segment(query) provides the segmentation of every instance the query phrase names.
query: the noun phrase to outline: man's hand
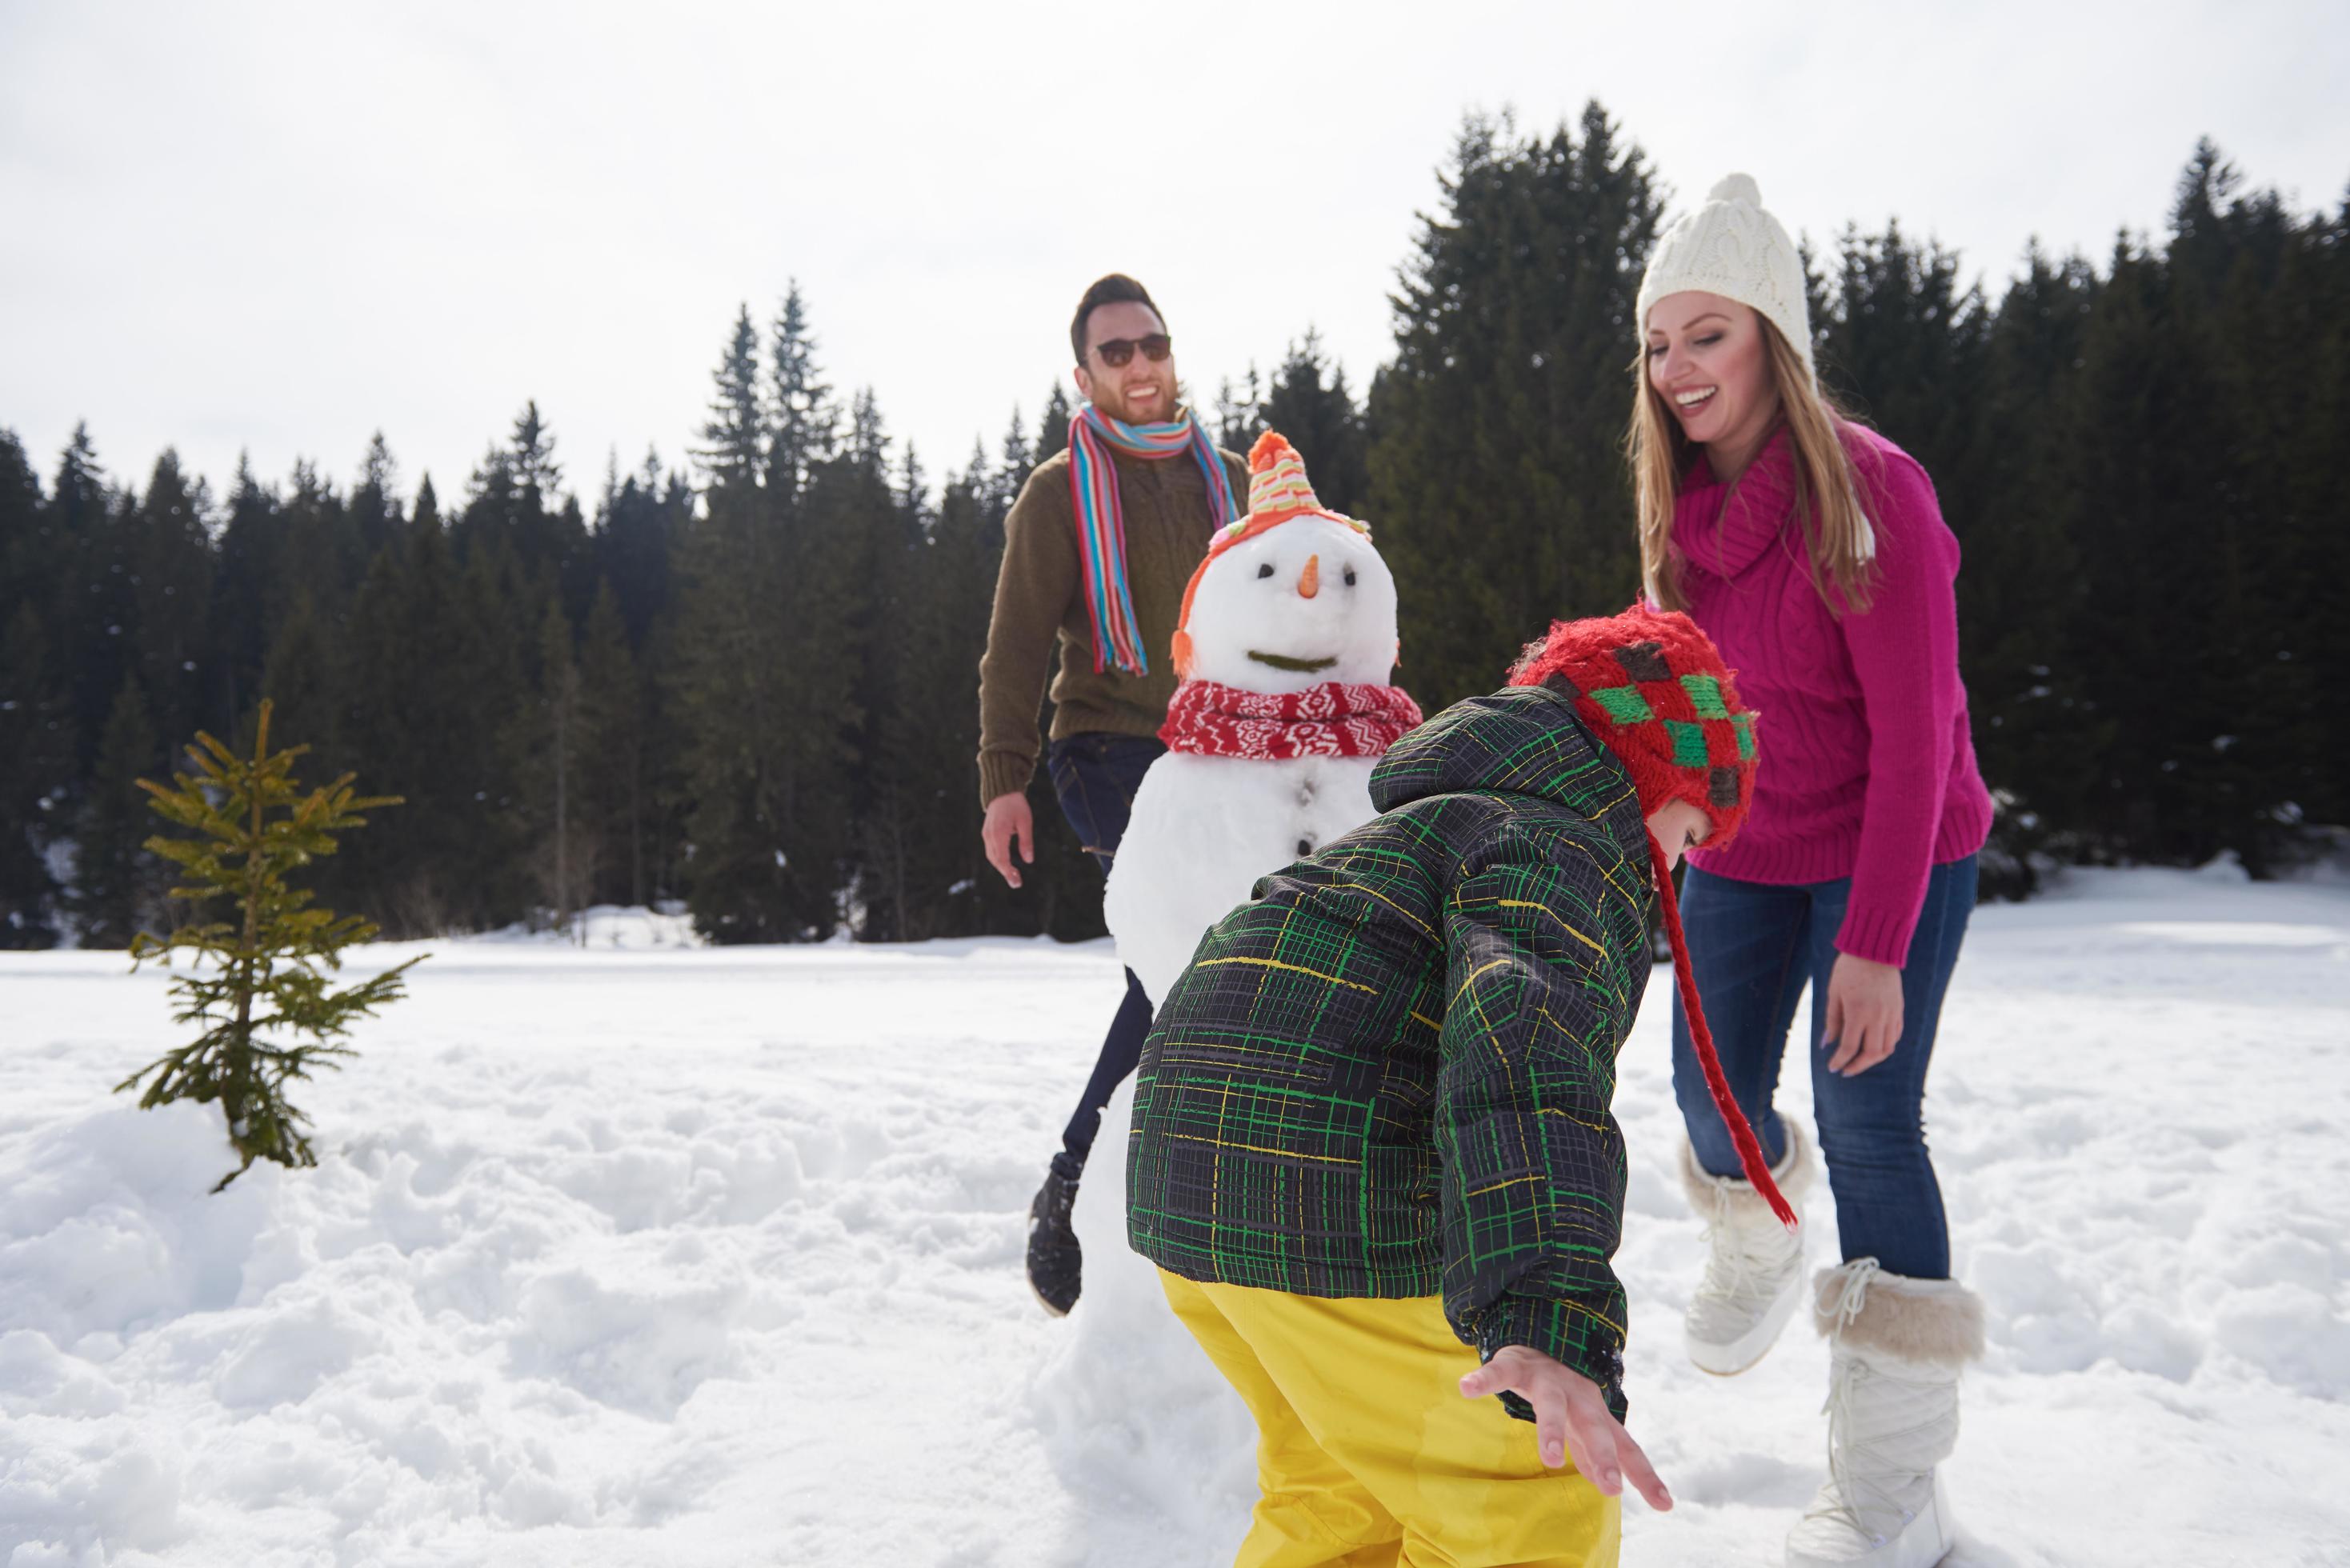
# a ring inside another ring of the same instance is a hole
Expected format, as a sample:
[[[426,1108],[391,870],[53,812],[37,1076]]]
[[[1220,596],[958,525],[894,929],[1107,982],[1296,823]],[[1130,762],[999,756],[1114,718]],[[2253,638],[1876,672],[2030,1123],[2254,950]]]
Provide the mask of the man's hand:
[[[1889,1057],[1903,1035],[1904,996],[1901,969],[1840,952],[1831,973],[1823,1044],[1835,1049],[1827,1068],[1830,1072],[1854,1077]]]
[[[1474,1399],[1506,1390],[1519,1394],[1534,1407],[1540,1454],[1545,1466],[1559,1468],[1571,1453],[1575,1468],[1607,1496],[1619,1496],[1627,1475],[1649,1506],[1665,1512],[1673,1507],[1672,1498],[1640,1449],[1609,1410],[1598,1386],[1549,1356],[1528,1346],[1510,1345],[1498,1352],[1488,1364],[1460,1380],[1462,1397]]]
[[[987,859],[1013,889],[1022,887],[1022,877],[1012,858],[1012,844],[1017,840],[1022,862],[1034,864],[1034,817],[1024,793],[1015,792],[999,795],[986,805],[983,828],[983,840]]]

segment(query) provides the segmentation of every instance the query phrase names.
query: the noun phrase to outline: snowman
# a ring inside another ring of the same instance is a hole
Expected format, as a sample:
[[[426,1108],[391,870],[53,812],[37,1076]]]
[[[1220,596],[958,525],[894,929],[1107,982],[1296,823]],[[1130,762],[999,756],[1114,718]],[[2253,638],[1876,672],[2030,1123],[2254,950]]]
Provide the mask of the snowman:
[[[1395,584],[1363,524],[1323,508],[1308,484],[1301,459],[1281,435],[1267,431],[1251,452],[1250,512],[1220,532],[1187,588],[1172,650],[1180,684],[1159,736],[1171,749],[1146,773],[1108,877],[1104,913],[1121,958],[1157,1004],[1181,973],[1208,927],[1249,897],[1254,882],[1370,819],[1369,772],[1390,742],[1421,718],[1410,697],[1388,682],[1398,651]]]
[[[1159,736],[1170,748],[1145,774],[1109,875],[1104,909],[1118,953],[1157,1004],[1180,975],[1208,928],[1251,896],[1253,884],[1373,817],[1368,775],[1389,744],[1421,719],[1410,697],[1388,682],[1398,651],[1395,586],[1364,524],[1321,507],[1289,442],[1269,431],[1252,449],[1249,514],[1220,532],[1187,588],[1172,652],[1180,683]],[[1168,1308],[1153,1266],[1128,1246],[1124,1187],[1134,1087],[1130,1079],[1110,1100],[1071,1216],[1085,1255],[1085,1284],[1069,1334],[1040,1373],[1034,1392],[1051,1449],[1074,1487],[1152,1504],[1173,1520],[1244,1517],[1256,1500],[1255,1425]]]

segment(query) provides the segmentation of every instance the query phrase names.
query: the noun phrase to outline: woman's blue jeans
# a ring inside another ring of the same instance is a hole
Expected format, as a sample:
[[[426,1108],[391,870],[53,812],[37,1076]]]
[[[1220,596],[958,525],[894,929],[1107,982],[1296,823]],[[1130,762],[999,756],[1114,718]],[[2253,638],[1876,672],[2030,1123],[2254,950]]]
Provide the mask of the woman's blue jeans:
[[[1794,1010],[1807,982],[1813,996],[1810,1033],[1814,1120],[1828,1172],[1845,1261],[1873,1256],[1887,1272],[1923,1280],[1949,1277],[1948,1222],[1924,1135],[1922,1103],[1939,1017],[1976,898],[1977,862],[1972,857],[1933,868],[1903,972],[1904,1030],[1893,1055],[1855,1077],[1831,1075],[1823,1044],[1827,992],[1851,879],[1788,886],[1758,884],[1688,869],[1679,900],[1696,986],[1730,1086],[1774,1166],[1785,1153],[1785,1132],[1773,1104]],[[1716,1176],[1740,1176],[1740,1161],[1704,1084],[1677,989],[1673,1012],[1673,1085],[1699,1164]]]

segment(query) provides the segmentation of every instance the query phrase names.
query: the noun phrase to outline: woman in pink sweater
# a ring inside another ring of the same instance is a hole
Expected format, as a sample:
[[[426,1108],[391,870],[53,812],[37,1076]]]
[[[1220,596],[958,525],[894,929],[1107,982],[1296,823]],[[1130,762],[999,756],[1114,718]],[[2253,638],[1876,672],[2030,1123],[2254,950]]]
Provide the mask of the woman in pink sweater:
[[[1762,762],[1748,824],[1734,846],[1692,856],[1681,900],[1694,978],[1729,1080],[1792,1199],[1809,1184],[1807,1140],[1772,1104],[1798,999],[1809,985],[1813,1110],[1830,1179],[1844,1262],[1812,1282],[1817,1326],[1833,1342],[1828,1480],[1787,1542],[1789,1564],[1918,1568],[1941,1561],[1955,1537],[1935,1469],[1956,1441],[1958,1370],[1981,1351],[1981,1302],[1950,1278],[1947,1220],[1923,1133],[1923,1096],[1940,1006],[1966,929],[1992,805],[1974,763],[1958,663],[1954,587],[1960,556],[1923,468],[1888,441],[1844,419],[1816,386],[1802,261],[1751,179],[1729,178],[1659,240],[1637,302],[1643,345],[1627,448],[1635,473],[1647,593],[1661,607],[1686,609],[1718,646],[1756,714]],[[1685,1319],[1688,1352],[1708,1372],[1735,1374],[1767,1352],[1804,1293],[1802,1232],[1783,1230],[1748,1184],[1714,1115],[1676,1007],[1675,1079],[1690,1139],[1681,1159],[1686,1189],[1707,1221],[1708,1261]]]

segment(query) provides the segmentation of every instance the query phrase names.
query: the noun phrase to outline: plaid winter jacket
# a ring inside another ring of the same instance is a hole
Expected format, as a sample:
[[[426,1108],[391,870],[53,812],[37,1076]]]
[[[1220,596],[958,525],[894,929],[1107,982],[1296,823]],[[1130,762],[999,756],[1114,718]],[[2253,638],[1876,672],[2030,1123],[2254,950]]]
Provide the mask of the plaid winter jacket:
[[[1177,1275],[1312,1296],[1405,1298],[1441,1293],[1451,1327],[1485,1359],[1513,1343],[1542,1350],[1600,1385],[1620,1417],[1625,1297],[1612,1270],[1627,1177],[1623,1140],[1610,1112],[1617,1053],[1633,1023],[1651,963],[1646,932],[1652,892],[1644,818],[1626,771],[1586,730],[1565,697],[1532,686],[1461,701],[1405,737],[1377,765],[1370,790],[1382,815],[1256,885],[1252,898],[1212,928],[1159,1009],[1139,1070],[1128,1163],[1129,1239],[1139,1251]]]

